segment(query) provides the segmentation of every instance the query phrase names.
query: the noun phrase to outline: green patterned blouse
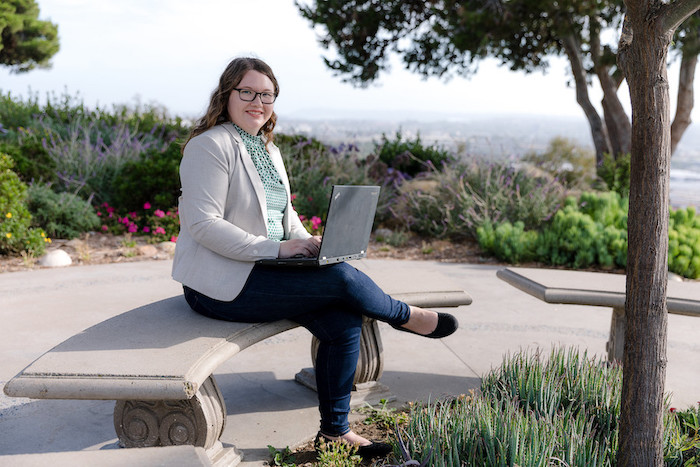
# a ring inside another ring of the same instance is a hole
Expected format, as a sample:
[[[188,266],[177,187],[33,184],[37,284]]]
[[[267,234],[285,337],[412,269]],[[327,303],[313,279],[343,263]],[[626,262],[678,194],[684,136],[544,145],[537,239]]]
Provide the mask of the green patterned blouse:
[[[284,236],[283,224],[282,222],[287,203],[287,193],[280,176],[273,163],[269,153],[266,148],[262,136],[254,136],[234,124],[234,126],[241,136],[246,148],[252,159],[259,175],[262,181],[266,198],[268,220],[267,221],[268,238],[272,240],[279,241],[283,240]]]

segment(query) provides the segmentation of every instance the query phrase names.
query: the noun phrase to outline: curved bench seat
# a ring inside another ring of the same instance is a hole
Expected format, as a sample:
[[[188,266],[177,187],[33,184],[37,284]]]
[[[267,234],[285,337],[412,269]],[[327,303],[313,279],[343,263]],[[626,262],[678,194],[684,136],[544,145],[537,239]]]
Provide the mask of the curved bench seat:
[[[69,399],[116,400],[114,422],[121,444],[130,447],[188,444],[203,447],[216,465],[236,465],[241,459],[234,447],[224,448],[219,438],[224,429],[226,414],[224,400],[212,374],[221,364],[249,346],[275,335],[297,327],[296,323],[284,320],[267,323],[244,323],[220,321],[204,317],[192,311],[181,294],[134,309],[97,324],[68,339],[41,356],[6,384],[3,391],[9,396],[42,399]],[[367,376],[369,383],[378,381],[382,370],[382,344],[375,320],[366,320],[363,326],[363,346],[372,345],[372,349],[361,349],[361,360],[358,364],[358,374]],[[428,307],[454,307],[471,304],[471,297],[463,291],[394,293],[394,297],[412,305]],[[361,370],[360,365],[372,367],[371,371]]]

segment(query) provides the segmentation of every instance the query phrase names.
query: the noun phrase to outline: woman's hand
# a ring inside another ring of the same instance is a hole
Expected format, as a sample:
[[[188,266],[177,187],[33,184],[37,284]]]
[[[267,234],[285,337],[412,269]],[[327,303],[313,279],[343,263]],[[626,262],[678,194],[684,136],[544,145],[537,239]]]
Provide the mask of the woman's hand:
[[[314,236],[307,239],[292,239],[281,242],[280,249],[278,255],[279,258],[288,258],[299,255],[307,257],[314,257],[318,256],[321,242],[321,236]]]

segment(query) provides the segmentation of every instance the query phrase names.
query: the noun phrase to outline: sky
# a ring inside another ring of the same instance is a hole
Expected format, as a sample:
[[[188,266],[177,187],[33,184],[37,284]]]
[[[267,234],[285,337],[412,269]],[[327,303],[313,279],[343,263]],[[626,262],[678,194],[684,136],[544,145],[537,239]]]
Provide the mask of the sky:
[[[0,91],[25,98],[31,93],[43,98],[47,93],[77,95],[86,105],[110,108],[114,104],[152,104],[165,107],[171,115],[192,118],[201,117],[221,73],[231,59],[245,54],[266,60],[276,74],[281,90],[274,109],[280,117],[318,119],[342,116],[367,119],[382,118],[388,113],[413,118],[439,118],[443,116],[509,114],[584,117],[577,103],[565,59],[555,59],[547,74],[514,72],[490,60],[482,63],[476,75],[468,79],[456,77],[447,82],[436,78],[425,79],[404,69],[396,57],[391,71],[366,89],[353,87],[327,69],[321,57],[329,53],[318,44],[317,34],[299,13],[292,0],[109,0],[39,0],[40,18],[59,24],[60,49],[48,70],[36,69],[26,74],[10,74],[6,67],[0,69]],[[670,71],[672,112],[677,83],[677,63]],[[591,95],[593,102],[600,102],[600,91],[594,88]],[[624,104],[629,103],[628,90],[620,89]]]

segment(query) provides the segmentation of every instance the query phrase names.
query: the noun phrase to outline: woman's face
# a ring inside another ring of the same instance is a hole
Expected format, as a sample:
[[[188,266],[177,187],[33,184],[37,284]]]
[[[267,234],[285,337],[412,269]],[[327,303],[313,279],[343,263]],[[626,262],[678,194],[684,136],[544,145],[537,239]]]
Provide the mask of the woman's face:
[[[239,91],[233,90],[230,95],[227,108],[231,121],[247,132],[253,135],[257,135],[262,126],[269,120],[273,112],[273,108],[274,104],[262,104],[260,95],[255,95],[255,100],[248,102],[244,101],[240,98]],[[245,74],[235,89],[248,90],[258,93],[265,92],[274,94],[275,90],[271,79],[266,75],[254,70],[249,70]]]

